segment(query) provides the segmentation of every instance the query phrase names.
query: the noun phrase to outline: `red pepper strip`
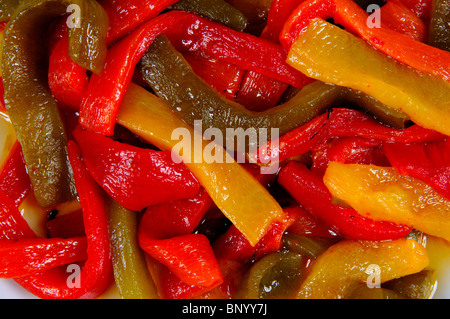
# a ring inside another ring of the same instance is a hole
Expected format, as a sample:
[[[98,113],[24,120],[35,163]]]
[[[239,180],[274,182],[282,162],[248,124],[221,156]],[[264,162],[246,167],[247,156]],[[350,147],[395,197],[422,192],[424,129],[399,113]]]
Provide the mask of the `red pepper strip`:
[[[0,190],[0,240],[16,240],[22,238],[32,238],[36,236],[34,232],[22,216],[14,201],[9,198],[4,192]]]
[[[271,141],[259,148],[252,156],[254,160],[261,163],[265,163],[275,160],[281,161],[307,152],[314,148],[319,146],[332,138],[343,137],[359,137],[363,138],[389,142],[410,143],[427,142],[432,141],[441,140],[446,136],[438,132],[423,127],[416,124],[402,130],[398,129],[394,129],[383,125],[370,116],[360,111],[343,108],[334,108],[328,114],[324,114],[315,118],[309,122],[285,134],[275,141]]]
[[[203,216],[212,204],[208,194],[203,189],[196,197],[191,200],[177,201],[167,204],[148,208],[143,216],[139,226],[138,237],[140,247],[156,260],[163,264],[186,284],[207,287],[211,289],[221,284],[223,280],[222,275],[209,241],[206,236],[199,234],[192,234],[193,229],[197,226]]]
[[[86,249],[87,247],[87,242],[85,237],[79,237],[68,239],[54,239],[44,238],[22,239],[16,241],[4,240],[0,240],[0,278],[14,278],[26,276],[38,272],[44,271],[62,265],[79,262],[87,259]]]
[[[141,24],[155,17],[168,7],[179,1],[177,0],[101,0],[99,2],[108,14],[109,22],[109,29],[107,35],[107,41],[109,44],[113,43]]]
[[[413,12],[409,9],[399,0],[389,0],[381,9],[380,15],[381,19],[382,26],[383,26],[403,34],[407,35],[416,40],[422,42],[426,40],[427,33],[427,29],[423,21]]]
[[[245,75],[239,91],[236,96],[236,101],[246,107],[247,109],[260,112],[271,108],[278,104],[284,92],[285,92],[289,85],[280,81],[271,78],[262,74],[252,71],[248,71]]]
[[[226,63],[220,60],[210,58],[203,55],[191,52],[185,52],[183,55],[196,74],[212,87],[227,98],[234,101],[236,95],[239,90],[245,71],[242,69],[233,65]]]
[[[309,213],[303,208],[299,206],[295,206],[284,209],[285,211],[292,214],[294,210],[297,217],[296,221],[290,226],[287,229],[288,232],[294,234],[304,236],[316,237],[335,238],[337,236],[331,228],[326,224]]]
[[[113,270],[111,259],[108,226],[108,218],[105,201],[105,196],[103,192],[89,174],[81,159],[81,153],[77,145],[73,141],[69,141],[68,146],[69,159],[74,173],[75,181],[83,214],[87,239],[87,253],[88,257],[79,275],[79,285],[68,286],[68,277],[73,273],[67,272],[67,268],[63,266],[25,277],[17,278],[16,281],[26,289],[35,295],[41,298],[52,298],[69,299],[84,298],[93,299],[99,296],[109,286],[113,279]]]
[[[431,16],[431,12],[432,0],[401,0],[402,3],[409,9],[413,12],[427,24],[428,24],[429,21]]]
[[[67,32],[55,45],[51,53],[49,61],[48,80],[49,86],[52,93],[60,105],[76,110],[78,110],[89,83],[89,79],[85,69],[74,62],[72,60],[69,56],[69,48]]]
[[[296,215],[301,211],[296,209],[284,209],[285,216],[283,220],[272,224],[269,230],[256,246],[252,247],[248,241],[234,225],[230,226],[226,233],[221,236],[212,244],[218,260],[245,262],[253,258],[257,258],[269,252],[278,250],[281,246],[281,238],[284,233],[300,216]]]
[[[261,34],[261,37],[263,37],[274,43],[278,43],[280,34],[282,30],[284,25],[291,14],[304,0],[273,0],[270,7],[267,19],[266,27],[264,29]]]
[[[404,129],[394,129],[381,124],[372,117],[360,111],[343,108],[336,108],[331,111],[327,124],[322,133],[325,135],[325,139],[329,139],[333,137],[363,137],[369,139],[374,139],[388,142],[411,143],[434,141],[443,139],[445,135],[430,129],[425,128],[416,124]]]
[[[276,160],[281,161],[308,152],[317,142],[318,134],[327,122],[328,113],[326,113],[321,115],[293,130],[287,133],[275,141],[270,141],[265,145],[261,146],[258,151],[252,154],[252,158],[257,162],[262,163],[268,163]]]
[[[365,138],[353,137],[345,137],[331,140],[330,142],[313,150],[313,164],[311,168],[312,171],[323,176],[327,167],[329,162],[333,161],[350,164],[362,164],[382,166],[390,166],[390,164],[382,150],[382,142],[377,140],[370,140]]]
[[[0,173],[0,191],[4,192],[18,207],[22,201],[31,191],[31,182],[27,173],[20,143],[16,141],[10,151],[9,156],[4,165]]]
[[[60,216],[59,215],[55,218],[47,221],[45,227],[47,236],[50,238],[63,238],[82,237],[86,237],[84,226],[82,209],[73,212],[67,213]]]
[[[297,36],[306,28],[311,20],[315,18],[319,18],[324,19],[333,18],[335,22],[343,26],[350,32],[355,33],[380,51],[403,63],[423,72],[433,74],[441,78],[446,81],[450,81],[450,53],[430,46],[415,40],[408,36],[383,27],[379,28],[368,28],[367,21],[368,14],[355,3],[351,0],[307,0],[298,6],[286,23],[280,35],[280,42],[287,51]]]
[[[190,198],[196,195],[200,189],[200,184],[186,166],[182,163],[175,163],[172,159],[170,151],[157,151],[149,149],[144,149],[115,141],[102,135],[86,131],[79,128],[74,131],[73,135],[81,150],[84,162],[91,175],[104,190],[115,200],[127,209],[135,211],[141,210],[149,206],[176,199]]]
[[[409,175],[423,181],[434,188],[444,196],[450,199],[450,139],[436,142],[416,144],[401,144],[397,143],[393,144],[389,143],[384,144],[383,149],[392,166],[401,174]]]
[[[401,238],[405,236],[411,231],[410,227],[405,226],[383,221],[376,221],[366,218],[359,214],[353,209],[337,205],[332,203],[332,195],[324,184],[320,175],[316,175],[303,165],[292,161],[283,168],[278,177],[279,184],[285,188],[298,203],[314,216],[318,218],[334,229],[338,234],[350,239],[357,240],[389,240]]]
[[[4,89],[2,77],[0,77],[0,112],[6,113],[6,109],[4,99]]]
[[[132,78],[136,65],[152,42],[159,34],[166,34],[179,51],[200,51],[212,57],[248,70],[252,70],[301,88],[312,80],[290,66],[286,62],[286,52],[279,46],[246,33],[235,31],[219,24],[190,13],[178,11],[170,11],[147,22],[134,31],[108,50],[104,71],[98,76],[94,74],[91,78],[87,92],[80,109],[80,122],[84,128],[107,135],[112,135],[116,116],[125,92]]]

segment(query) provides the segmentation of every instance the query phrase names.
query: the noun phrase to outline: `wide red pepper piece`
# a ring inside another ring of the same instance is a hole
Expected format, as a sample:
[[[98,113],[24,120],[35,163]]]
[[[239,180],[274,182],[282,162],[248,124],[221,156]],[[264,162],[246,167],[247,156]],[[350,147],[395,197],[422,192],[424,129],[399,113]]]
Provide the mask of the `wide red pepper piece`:
[[[155,38],[161,34],[166,34],[179,51],[195,51],[204,52],[209,56],[237,66],[244,69],[254,71],[300,88],[311,82],[309,78],[293,68],[286,63],[286,53],[283,48],[278,45],[243,32],[236,31],[219,24],[190,13],[178,11],[171,11],[155,18],[145,23],[109,49],[104,69],[100,75],[92,75],[86,94],[80,109],[80,123],[86,129],[107,135],[113,135],[115,120],[121,102],[135,70],[136,65]]]
[[[151,256],[165,266],[187,285],[192,285],[204,287],[198,291],[209,291],[223,282],[222,275],[209,241],[205,235],[193,233],[194,228],[198,225],[206,212],[214,204],[203,188],[196,196],[191,199],[180,200],[153,206],[147,209],[140,222],[138,233],[139,245]]]
[[[87,255],[88,257],[76,279],[73,283],[69,277],[74,274],[72,268],[69,269],[65,266],[54,268],[47,271],[15,279],[19,284],[35,295],[41,298],[48,298],[69,299],[84,298],[91,299],[96,298],[101,295],[113,280],[113,270],[111,260],[111,256],[108,226],[108,218],[105,201],[105,194],[92,178],[89,174],[82,161],[81,157],[81,153],[77,145],[73,141],[69,141],[68,146],[69,159],[73,170],[77,189],[81,206],[83,210],[83,216],[87,238]],[[73,265],[75,270],[77,269],[76,265]]]
[[[68,37],[67,32],[62,38],[57,41],[52,50],[49,61],[48,78],[49,87],[56,100],[62,105],[71,109],[78,110],[89,83],[89,79],[86,70],[74,62],[72,60],[69,56],[69,48]]]
[[[351,0],[306,0],[297,7],[284,26],[280,36],[280,42],[286,50],[289,50],[296,37],[306,28],[311,20],[317,18],[325,20],[329,18],[333,18],[335,23],[342,25],[346,30],[359,36],[380,51],[403,63],[423,72],[432,74],[446,81],[450,81],[450,53],[430,46],[413,39],[409,36],[384,27],[378,28],[370,28],[367,23],[368,14],[355,3]]]
[[[144,22],[155,17],[168,7],[179,1],[177,0],[100,0],[99,2],[105,10],[108,15],[109,23],[109,29],[107,35],[107,43],[113,43]]]
[[[359,214],[353,209],[334,204],[332,201],[332,195],[326,187],[320,175],[314,174],[308,168],[302,164],[292,161],[285,166],[281,171],[278,178],[279,184],[285,188],[298,203],[304,207],[307,211],[321,220],[331,227],[340,235],[347,238],[355,240],[389,240],[401,238],[405,236],[411,231],[410,227],[405,226],[383,221],[375,221],[364,217]]]
[[[170,151],[159,151],[137,147],[116,141],[102,135],[90,132],[77,128],[72,134],[80,147],[85,165],[92,176],[103,189],[115,200],[127,209],[138,211],[152,205],[178,199],[190,198],[196,195],[200,189],[200,184],[186,166],[182,163],[175,163],[172,159]]]
[[[0,173],[0,191],[4,192],[9,198],[15,202],[17,207],[22,201],[31,191],[31,182],[27,173],[20,144],[16,141],[10,150],[9,155]]]
[[[431,186],[447,198],[450,199],[450,139],[440,141],[428,143],[404,144],[394,143],[384,143],[383,149],[392,166],[401,174],[408,175],[419,179]]]

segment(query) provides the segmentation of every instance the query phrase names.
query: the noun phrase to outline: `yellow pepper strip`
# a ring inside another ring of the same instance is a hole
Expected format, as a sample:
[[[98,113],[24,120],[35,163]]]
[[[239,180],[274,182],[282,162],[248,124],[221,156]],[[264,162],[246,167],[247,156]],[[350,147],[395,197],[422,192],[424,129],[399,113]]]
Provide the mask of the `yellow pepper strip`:
[[[355,283],[364,283],[377,284],[377,271],[380,284],[390,280],[419,272],[427,266],[429,261],[425,248],[412,239],[398,239],[400,240],[378,242],[370,241],[359,241],[344,240],[332,246],[320,256],[312,265],[309,273],[302,285],[297,296],[300,299],[343,299]]]
[[[348,204],[362,215],[377,220],[385,220],[410,226],[425,233],[450,240],[450,201],[444,197],[430,186],[418,179],[405,175],[400,174],[392,167],[379,167],[372,165],[346,164],[330,162],[324,177],[325,184],[333,195]]]
[[[200,134],[176,116],[169,107],[162,100],[138,86],[131,84],[122,103],[117,119],[117,123],[121,124],[146,141],[163,150],[173,150],[181,145],[182,154],[178,154],[202,185],[225,216],[239,229],[252,245],[256,245],[258,241],[262,238],[272,223],[282,219],[282,209],[276,201],[262,185],[227,153],[224,149],[213,142],[204,140]],[[176,131],[186,133],[190,137],[175,141],[171,133]],[[221,155],[216,161],[217,154]]]
[[[289,51],[288,58],[288,63],[305,74],[321,81],[359,90],[375,98],[382,103],[406,113],[413,121],[422,126],[450,135],[450,84],[432,75],[422,73],[395,60],[379,52],[366,43],[344,30],[320,19],[314,19],[303,33],[299,35]]]

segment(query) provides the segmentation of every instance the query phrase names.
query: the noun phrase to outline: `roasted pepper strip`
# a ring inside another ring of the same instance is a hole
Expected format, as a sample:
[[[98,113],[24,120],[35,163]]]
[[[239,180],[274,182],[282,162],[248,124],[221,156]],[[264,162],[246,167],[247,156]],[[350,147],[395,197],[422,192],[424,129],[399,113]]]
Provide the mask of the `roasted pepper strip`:
[[[73,135],[81,150],[84,162],[91,175],[102,188],[114,199],[127,209],[138,211],[150,206],[172,200],[190,198],[197,194],[201,187],[197,180],[183,163],[175,163],[172,159],[170,151],[164,152],[140,148],[113,140],[102,135],[86,131],[79,128],[74,131]]]
[[[320,146],[327,141],[333,138],[346,137],[354,138],[358,137],[371,140],[400,143],[418,143],[438,141],[443,139],[445,135],[422,127],[418,125],[413,125],[404,129],[397,129],[383,125],[370,116],[362,112],[355,110],[343,108],[334,108],[327,114],[323,114],[315,118],[309,122],[287,133],[276,140],[270,141],[265,145],[261,146],[252,156],[257,162],[266,163],[275,160],[281,161],[307,152]],[[391,121],[400,122],[400,118],[393,116]]]
[[[290,51],[288,58],[289,63],[309,75],[320,80],[362,91],[394,109],[402,110],[416,123],[423,126],[450,135],[450,84],[432,75],[421,73],[406,66],[382,54],[347,32],[320,19],[315,19],[297,39]],[[330,73],[330,69],[337,71]]]
[[[424,73],[431,74],[448,82],[450,81],[450,53],[425,44],[415,40],[408,36],[383,27],[379,28],[370,28],[367,24],[367,20],[368,14],[363,10],[354,2],[350,0],[309,0],[302,3],[292,14],[286,23],[280,36],[280,42],[286,50],[289,50],[296,38],[302,34],[312,20],[318,18],[322,19],[333,18],[335,22],[345,27],[348,31],[356,34],[380,51],[405,64]],[[331,51],[327,49],[326,52]]]
[[[297,298],[302,299],[341,299],[345,297],[348,290],[354,282],[367,282],[370,274],[366,273],[370,265],[377,265],[381,270],[380,279],[381,283],[400,277],[420,272],[429,264],[429,260],[427,252],[424,247],[412,239],[399,239],[392,241],[377,242],[365,241],[356,241],[344,240],[332,246],[320,256],[312,266],[298,293]]]
[[[128,210],[112,199],[108,199],[108,212],[109,218],[111,247],[115,281],[120,293],[121,297],[125,299],[157,299],[158,295],[155,286],[148,270],[144,252],[139,248],[137,233],[138,225],[138,216],[137,212]]]
[[[95,23],[100,23],[102,10],[95,2],[87,1],[80,3],[73,1],[23,1],[17,12],[5,29],[3,45],[2,62],[3,79],[6,107],[22,147],[28,173],[30,177],[36,199],[41,206],[49,206],[72,199],[75,193],[67,156],[65,132],[57,108],[56,103],[48,87],[47,72],[45,67],[48,56],[45,48],[42,44],[42,35],[45,34],[52,19],[66,13],[67,5],[71,3],[79,4],[82,9],[82,13],[87,14],[80,27],[70,32],[71,57],[85,68],[98,71],[103,67],[103,62],[106,46],[102,47],[101,35],[102,29],[95,26],[91,19],[96,18]],[[86,32],[90,32],[92,43],[86,43]],[[93,55],[87,55],[88,51]],[[83,11],[88,9],[89,13]]]
[[[433,46],[439,48],[443,50],[450,51],[450,0],[433,0],[431,8],[431,20],[429,30],[429,36],[428,43]]]
[[[0,21],[8,21],[14,13],[14,12],[17,8],[19,4],[22,0],[5,0],[0,3]]]
[[[79,238],[63,239],[35,238],[31,239],[21,239],[16,241],[4,240],[0,240],[0,278],[14,278],[21,277],[44,271],[59,266],[78,262],[86,260],[87,256],[86,252],[87,244],[85,237],[77,237]]]
[[[14,201],[17,206],[21,203],[24,198],[29,194],[31,190],[31,186],[29,177],[27,173],[20,144],[16,141],[10,151],[10,154],[7,159],[1,170],[0,177],[0,191],[3,191],[10,199]]]
[[[404,144],[396,143],[384,143],[383,150],[391,164],[400,174],[408,175],[420,179],[434,188],[448,199],[450,200],[450,139],[429,143]]]
[[[170,7],[170,9],[186,11],[205,17],[211,20],[225,25],[234,30],[243,31],[247,26],[247,18],[237,9],[224,0],[181,0]]]
[[[107,35],[107,43],[112,44],[137,27],[141,24],[155,17],[171,5],[177,2],[179,0],[100,0],[99,2],[105,10],[109,19],[109,27]]]
[[[324,177],[325,184],[333,196],[345,202],[364,216],[369,216],[375,220],[384,220],[407,225],[431,235],[450,240],[450,235],[450,200],[444,197],[430,186],[418,179],[397,173],[395,169],[390,167],[380,167],[372,165],[344,164],[336,162],[330,162]]]
[[[161,34],[167,35],[178,48],[203,52],[212,57],[248,70],[252,70],[301,88],[311,80],[285,63],[286,53],[280,46],[245,33],[235,31],[224,26],[189,13],[178,11],[170,11],[151,20],[141,26],[115,45],[109,49],[105,68],[100,76],[93,75],[80,110],[80,122],[84,128],[108,135],[113,134],[115,120],[119,107],[137,64],[155,38]]]
[[[64,35],[55,45],[50,56],[48,74],[48,81],[49,87],[53,95],[60,105],[67,107],[71,109],[78,110],[82,101],[85,92],[88,86],[89,80],[86,69],[75,63],[69,56],[69,50],[68,37]]]
[[[92,178],[85,167],[81,159],[81,154],[75,142],[69,140],[68,151],[82,208],[88,245],[87,250],[88,258],[85,263],[79,274],[79,286],[68,286],[68,275],[66,267],[52,269],[44,272],[15,279],[19,284],[35,295],[41,298],[67,298],[71,299],[80,298],[96,298],[109,286],[113,279],[113,269],[110,257],[110,247],[108,225],[108,217],[106,209],[105,195],[101,189]]]
[[[179,116],[189,124],[194,125],[195,120],[202,120],[203,129],[212,128],[219,128],[226,137],[226,128],[258,129],[263,128],[279,128],[281,134],[313,118],[319,113],[324,111],[339,92],[339,88],[318,82],[306,86],[297,95],[284,105],[262,112],[252,112],[241,105],[225,99],[212,90],[205,82],[196,75],[184,59],[167,40],[160,36],[152,45],[141,61],[141,70],[143,77],[154,90],[159,97],[166,101]],[[173,89],[171,83],[178,83],[177,89]]]
[[[36,235],[22,216],[19,210],[14,201],[10,199],[7,195],[0,190],[0,239],[16,240],[22,238],[32,238],[36,236]]]
[[[339,234],[347,238],[357,240],[384,240],[401,238],[405,236],[411,231],[410,227],[405,226],[383,220],[379,221],[364,216],[353,209],[334,204],[332,200],[332,195],[324,184],[321,176],[311,172],[305,165],[295,162],[290,162],[281,171],[278,178],[278,183],[282,186],[310,213],[324,222]]]
[[[211,197],[218,207],[245,235],[253,246],[264,236],[272,222],[277,220],[281,217],[282,209],[268,191],[241,166],[235,162],[222,148],[216,145],[214,150],[223,154],[222,162],[212,161],[190,148],[190,151],[183,151],[182,159]],[[161,149],[170,149],[180,143],[172,138],[172,131],[177,129],[190,134],[187,141],[182,141],[183,144],[188,143],[194,144],[195,139],[203,139],[193,129],[177,118],[170,108],[159,99],[142,88],[135,85],[130,85],[126,97],[122,103],[118,117],[118,123],[124,126],[145,140]],[[212,144],[202,141],[202,148]]]

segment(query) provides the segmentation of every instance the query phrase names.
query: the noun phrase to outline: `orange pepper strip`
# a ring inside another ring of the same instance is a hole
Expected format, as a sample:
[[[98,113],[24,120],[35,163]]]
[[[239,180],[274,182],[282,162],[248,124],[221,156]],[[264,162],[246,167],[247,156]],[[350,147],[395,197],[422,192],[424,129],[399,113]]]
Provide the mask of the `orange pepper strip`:
[[[431,235],[443,238],[450,241],[450,201],[427,184],[413,177],[399,174],[393,167],[380,167],[373,165],[345,164],[334,162],[330,162],[324,177],[325,184],[334,196],[346,202],[362,215],[376,220],[380,219],[407,225]]]

